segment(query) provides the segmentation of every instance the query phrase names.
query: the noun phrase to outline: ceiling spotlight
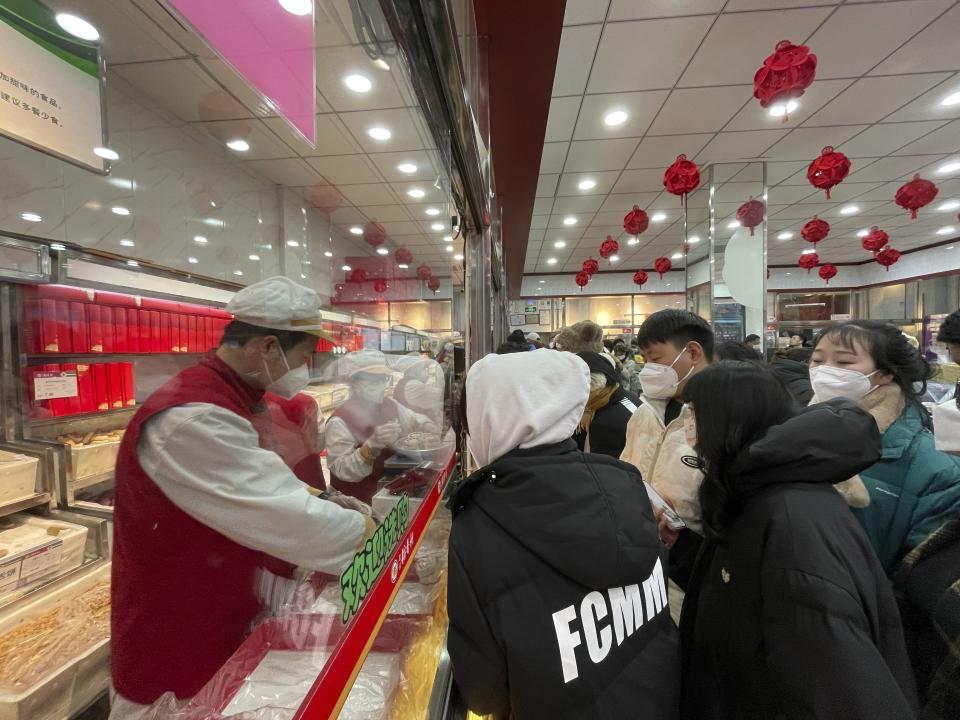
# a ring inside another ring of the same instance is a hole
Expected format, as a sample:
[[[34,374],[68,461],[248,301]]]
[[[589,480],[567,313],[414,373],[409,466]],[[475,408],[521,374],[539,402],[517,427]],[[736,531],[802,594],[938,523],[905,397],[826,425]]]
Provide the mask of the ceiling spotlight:
[[[955,233],[955,227],[951,226],[946,226],[937,230],[935,234],[942,235],[949,235]]]
[[[815,250],[813,249],[804,249],[801,254],[806,255],[815,253]]]
[[[243,271],[239,270],[235,270],[233,274],[236,276],[240,277],[243,276]]]
[[[38,222],[42,221],[42,216],[36,213],[32,212],[22,212],[21,215],[21,219],[28,222]]]
[[[294,15],[301,16],[309,15],[313,11],[312,0],[279,0],[279,3],[284,10]]]
[[[793,237],[793,233],[789,231],[784,231],[777,234],[777,239],[782,240],[789,240]]]
[[[632,237],[628,239],[627,244],[632,246],[633,245],[639,244],[639,239],[635,237]]]
[[[55,20],[61,28],[70,34],[76,37],[93,43],[99,39],[99,33],[95,27],[87,21],[74,15],[67,13],[60,13],[55,16]]]
[[[687,241],[690,244],[694,244],[700,242],[700,238],[697,236],[690,236]]]
[[[960,103],[960,91],[949,94],[941,101],[941,105],[948,106],[952,106]]]
[[[301,245],[298,241],[294,240],[290,239],[292,240],[287,240],[286,245],[289,247],[293,248],[297,248]]]
[[[554,244],[554,248],[560,249],[566,247],[566,242],[562,240],[557,240]]]
[[[611,256],[610,256],[609,260],[611,263],[619,261],[619,259],[618,255],[613,255]]]
[[[683,254],[681,252],[677,252],[672,255],[672,259],[677,260],[681,259],[683,258]]]
[[[401,172],[407,174],[411,174],[416,172],[418,168],[415,164],[411,163],[402,163],[396,167]]]
[[[453,252],[453,248],[452,245],[448,245],[444,248],[446,252]]]
[[[960,207],[960,201],[954,200],[950,200],[952,201],[947,201],[938,206],[938,211],[949,211],[954,210]]]
[[[558,262],[556,258],[551,257],[547,259],[547,264],[552,265],[554,265]]]
[[[300,274],[301,279],[307,279],[307,275],[303,273]]]
[[[390,67],[388,63],[381,58],[377,58],[379,59],[374,60],[373,64],[380,69],[385,71],[389,71]]]
[[[347,265],[343,265],[341,269],[345,272],[349,272],[352,270],[351,266]]]
[[[441,223],[438,222],[431,225],[431,229],[435,231],[443,231],[446,227]]]
[[[861,230],[857,232],[857,237],[865,237],[870,234],[870,230],[866,229],[861,229]]]
[[[325,251],[324,254],[324,256],[328,258],[332,258],[333,257],[333,253],[330,251]]]
[[[408,196],[418,199],[425,197],[425,191],[421,189],[417,188],[413,188],[407,191]]]
[[[449,243],[453,241],[453,240],[452,236],[448,235],[443,237],[443,241],[447,243]]]
[[[596,187],[596,182],[591,179],[584,179],[579,182],[578,188],[582,190],[588,190],[592,189]]]
[[[563,219],[563,224],[569,226],[574,225],[578,222],[576,218],[572,216],[568,216]]]
[[[733,220],[728,223],[727,228],[729,229],[733,229],[741,227],[741,223],[737,220]]]
[[[943,165],[936,170],[940,174],[949,174],[957,172],[960,168],[960,162],[956,161],[952,161]]]
[[[458,254],[454,255],[454,260],[458,261],[462,261],[464,258],[465,257],[461,254]]]
[[[429,216],[436,216],[440,214],[440,210],[436,208],[428,208],[425,210],[425,214]]]
[[[947,245],[946,250],[952,250],[956,247],[954,246],[948,246]],[[51,247],[53,247],[52,245]]]
[[[799,106],[798,102],[794,100],[790,100],[785,104],[777,104],[770,107],[769,111],[769,115],[773,117],[781,117],[795,111]]]
[[[389,129],[382,127],[372,127],[368,129],[367,134],[372,138],[379,141],[384,141],[388,140],[393,136]]]
[[[840,209],[840,214],[845,215],[849,215],[856,214],[860,210],[859,206],[851,204],[845,206]]]
[[[544,284],[545,282],[545,280],[539,280],[538,283],[540,284]]]
[[[115,206],[111,208],[111,213],[122,216],[126,216],[130,215],[130,210],[125,207],[119,206]]]
[[[349,232],[354,235],[362,235],[363,233],[363,229],[359,226],[354,226],[350,227]]]
[[[352,74],[345,77],[343,81],[347,88],[352,91],[358,93],[364,93],[369,92],[372,88],[372,82],[366,76],[358,74]]]
[[[382,255],[387,255],[389,252],[389,250],[385,248],[382,247],[377,249],[377,254]]]
[[[606,114],[604,118],[604,122],[606,125],[611,127],[618,126],[626,122],[628,118],[628,114],[625,111],[617,110]]]
[[[196,264],[200,261],[195,257],[192,256],[187,258],[188,262],[191,264]]]
[[[95,155],[102,158],[107,160],[114,161],[119,160],[119,154],[115,151],[109,148],[103,147],[96,147],[93,151]]]
[[[250,145],[246,140],[242,139],[235,139],[225,143],[228,148],[237,152],[246,152],[250,150]]]
[[[667,215],[662,212],[658,212],[650,217],[652,222],[661,222],[667,219]]]
[[[409,265],[405,264],[398,264],[398,268],[403,269],[408,269],[409,267]]]
[[[49,246],[51,250],[56,250],[60,251],[66,249],[66,246],[60,243],[53,243]]]
[[[119,242],[120,245],[126,247],[131,247],[135,246],[135,242],[133,240],[127,239],[121,239]]]
[[[255,262],[260,260],[261,259],[259,255],[255,254],[249,254],[248,259]]]

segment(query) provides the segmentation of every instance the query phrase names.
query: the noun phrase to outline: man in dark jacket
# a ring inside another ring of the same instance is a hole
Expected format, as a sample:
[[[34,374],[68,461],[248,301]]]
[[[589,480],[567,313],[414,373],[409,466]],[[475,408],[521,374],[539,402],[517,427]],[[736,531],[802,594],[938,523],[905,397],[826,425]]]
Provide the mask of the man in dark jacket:
[[[626,427],[631,417],[642,402],[637,396],[623,389],[620,383],[620,376],[609,356],[591,352],[582,352],[577,354],[589,366],[591,375],[590,393],[583,417],[574,438],[582,451],[603,454],[619,459],[626,442]]]
[[[456,683],[468,706],[477,713],[519,720],[609,720],[613,718],[675,719],[679,696],[679,652],[676,630],[669,616],[666,587],[667,552],[660,540],[643,483],[633,467],[606,456],[579,453],[571,437],[582,415],[589,391],[589,367],[572,353],[541,351],[487,356],[471,367],[466,383],[467,444],[481,469],[460,486],[451,501],[454,517],[449,549],[448,642]]]

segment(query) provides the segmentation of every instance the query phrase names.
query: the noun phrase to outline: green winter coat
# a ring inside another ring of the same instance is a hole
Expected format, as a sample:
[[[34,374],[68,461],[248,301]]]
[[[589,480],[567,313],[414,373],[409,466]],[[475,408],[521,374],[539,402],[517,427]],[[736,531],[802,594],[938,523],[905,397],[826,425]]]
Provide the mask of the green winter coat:
[[[889,574],[903,557],[945,522],[960,515],[960,458],[935,450],[933,433],[924,427],[924,410],[914,402],[905,403],[903,394],[895,384],[879,388],[864,398],[862,405],[874,416],[882,433],[882,459],[859,475],[870,493],[870,505],[853,511],[865,530],[885,569]]]

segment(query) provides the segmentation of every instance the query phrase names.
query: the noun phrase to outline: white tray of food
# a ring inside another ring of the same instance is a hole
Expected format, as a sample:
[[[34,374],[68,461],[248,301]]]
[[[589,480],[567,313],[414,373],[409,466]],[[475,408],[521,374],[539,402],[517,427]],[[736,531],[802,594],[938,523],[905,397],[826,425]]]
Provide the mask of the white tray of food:
[[[117,430],[105,433],[92,433],[82,434],[76,433],[60,436],[58,440],[69,446],[72,472],[72,481],[77,487],[81,486],[85,480],[100,477],[113,471],[116,464],[120,444],[123,434],[123,430]]]
[[[22,513],[0,518],[0,602],[4,602],[24,593],[50,579],[80,567],[83,561],[88,529],[83,526]]]
[[[35,458],[8,452],[0,451],[0,505],[11,503],[27,498],[35,494],[37,473],[39,461]]]

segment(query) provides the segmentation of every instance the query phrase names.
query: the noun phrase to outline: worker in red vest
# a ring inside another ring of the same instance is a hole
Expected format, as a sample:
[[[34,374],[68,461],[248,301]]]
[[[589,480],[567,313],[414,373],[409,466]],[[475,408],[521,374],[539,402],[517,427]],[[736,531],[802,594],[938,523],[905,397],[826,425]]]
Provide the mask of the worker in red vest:
[[[266,448],[253,423],[266,391],[292,399],[310,380],[308,364],[321,330],[318,294],[285,278],[276,276],[238,291],[226,308],[236,317],[226,328],[219,348],[170,380],[143,403],[127,427],[117,460],[112,577],[112,619],[111,658],[114,701],[110,720],[128,720],[148,716],[149,706],[167,693],[184,700],[196,694],[239,647],[256,616],[281,603],[295,586],[292,576],[295,566],[338,575],[376,528],[370,516],[349,507],[362,507],[349,497],[333,502],[313,496],[278,454]]]
[[[382,352],[370,350],[363,350],[346,355],[342,361],[342,374],[349,378],[351,389],[349,399],[333,413],[326,426],[327,455],[332,487],[365,503],[370,503],[384,474],[384,462],[394,455],[397,441],[412,432],[418,431],[439,434],[440,428],[430,418],[415,412],[385,396],[393,374]]]

